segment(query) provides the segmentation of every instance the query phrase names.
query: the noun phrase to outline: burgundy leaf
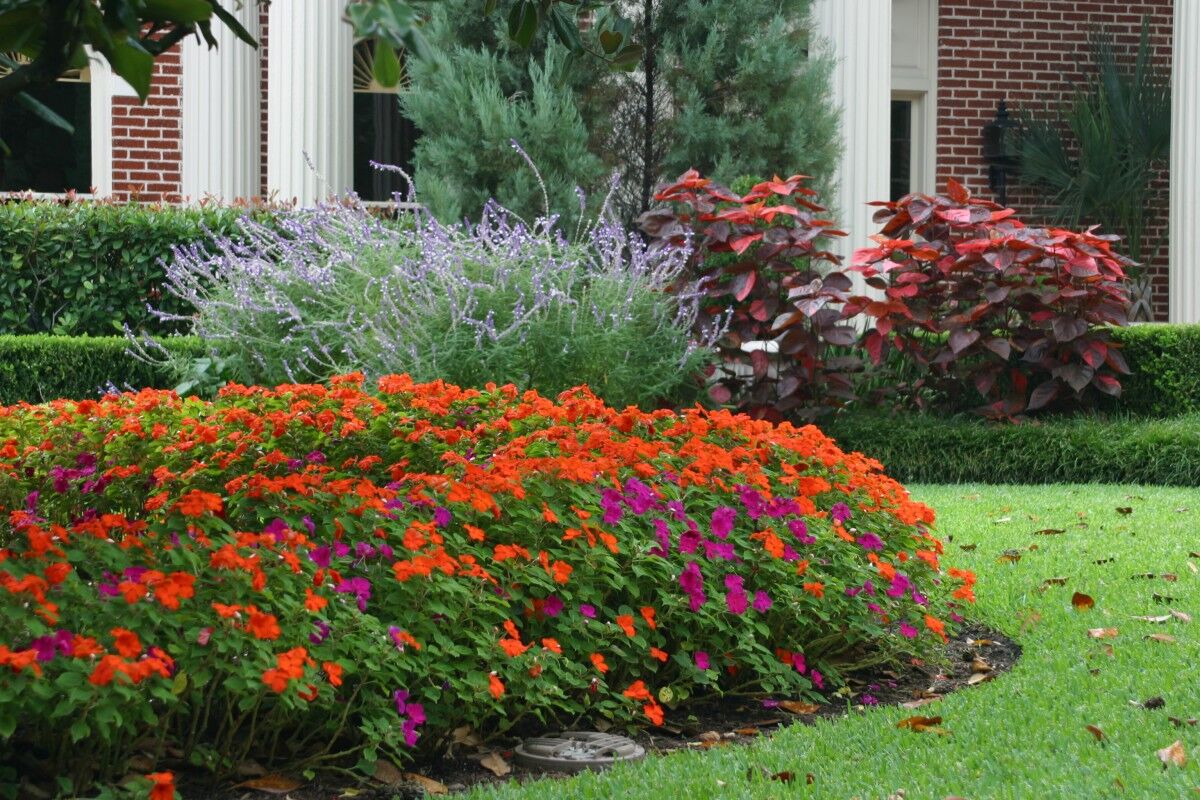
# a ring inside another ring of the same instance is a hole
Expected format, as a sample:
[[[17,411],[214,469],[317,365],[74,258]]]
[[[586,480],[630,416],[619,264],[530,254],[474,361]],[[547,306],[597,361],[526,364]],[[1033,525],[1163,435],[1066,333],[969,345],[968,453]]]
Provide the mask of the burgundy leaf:
[[[970,329],[961,328],[957,328],[950,334],[949,343],[951,350],[955,355],[959,354],[977,341],[978,341],[981,335],[979,331]]]
[[[1052,401],[1058,395],[1061,384],[1056,380],[1052,379],[1044,382],[1035,389],[1030,397],[1027,410],[1032,411],[1042,408]]]

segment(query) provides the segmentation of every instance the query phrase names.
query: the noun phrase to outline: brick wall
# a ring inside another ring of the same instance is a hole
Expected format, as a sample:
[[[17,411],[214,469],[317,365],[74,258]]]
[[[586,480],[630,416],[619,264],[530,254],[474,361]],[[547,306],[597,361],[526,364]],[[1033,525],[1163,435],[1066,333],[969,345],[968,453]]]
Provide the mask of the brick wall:
[[[117,97],[113,99],[112,115],[113,135],[113,196],[122,199],[135,198],[148,201],[179,201],[181,185],[181,69],[179,47],[175,46],[156,60],[152,78],[150,95],[142,105],[136,97]]]
[[[1071,95],[1088,66],[1087,33],[1100,25],[1113,33],[1118,46],[1136,52],[1143,14],[1150,15],[1155,56],[1169,70],[1171,52],[1172,0],[1153,0],[1137,3],[1090,0],[939,0],[937,173],[939,187],[950,177],[960,180],[979,196],[992,197],[982,156],[981,128],[994,117],[998,102],[1003,98],[1014,112],[1025,107],[1037,113]],[[1152,301],[1156,317],[1167,318],[1167,182],[1165,174],[1156,186],[1158,201],[1146,243],[1162,241],[1156,256],[1146,265],[1154,286]],[[1009,204],[1031,222],[1038,197],[1027,189],[1010,187]]]

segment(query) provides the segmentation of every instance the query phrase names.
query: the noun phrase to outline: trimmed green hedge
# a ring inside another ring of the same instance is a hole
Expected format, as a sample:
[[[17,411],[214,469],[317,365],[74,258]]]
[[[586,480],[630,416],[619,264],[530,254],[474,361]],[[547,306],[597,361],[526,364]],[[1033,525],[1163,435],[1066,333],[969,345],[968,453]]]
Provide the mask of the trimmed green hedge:
[[[140,361],[127,354],[128,342],[122,337],[74,337],[43,335],[18,336],[0,335],[0,405],[14,404],[22,401],[39,402],[60,398],[82,399],[96,397],[101,389],[111,383],[121,388],[169,388],[175,386],[176,378],[169,370]],[[203,353],[203,343],[198,339],[187,337],[161,339],[164,346],[176,353],[198,356]]]
[[[1112,405],[1127,413],[1161,417],[1200,412],[1200,325],[1143,324],[1114,330],[1114,339],[1122,345],[1124,355],[1135,374],[1122,378],[1123,396]]]
[[[911,414],[860,413],[844,415],[819,426],[845,450],[860,451],[882,462],[890,476],[902,482],[1018,484],[1061,483],[1138,483],[1181,486],[1200,486],[1200,413],[1167,419],[1078,417],[1037,420],[1019,424],[993,423],[977,418]]]
[[[84,202],[23,201],[0,203],[0,334],[52,333],[100,336],[119,334],[123,325],[157,335],[175,331],[152,317],[147,310],[148,302],[173,313],[189,313],[178,301],[157,295],[164,280],[163,259],[170,259],[172,247],[207,239],[207,231],[217,234],[233,234],[243,210],[229,207],[191,208]]]

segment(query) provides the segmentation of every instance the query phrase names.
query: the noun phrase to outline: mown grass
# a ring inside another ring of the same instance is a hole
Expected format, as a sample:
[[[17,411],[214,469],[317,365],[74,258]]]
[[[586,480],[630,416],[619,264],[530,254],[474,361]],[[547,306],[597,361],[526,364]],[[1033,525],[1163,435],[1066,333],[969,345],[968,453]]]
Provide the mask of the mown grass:
[[[1200,576],[1189,565],[1200,567],[1200,544],[1200,490],[1119,486],[913,486],[913,494],[939,510],[939,532],[947,541],[947,561],[979,573],[977,619],[1019,640],[1025,654],[1012,672],[919,709],[879,708],[811,726],[795,725],[752,745],[659,757],[602,774],[477,790],[470,797],[533,798],[884,798],[902,788],[908,800],[963,798],[1182,798],[1200,795],[1200,726],[1177,727],[1168,718],[1200,718]],[[896,729],[896,722],[915,713],[943,716],[947,736]],[[1155,752],[1180,739],[1190,756],[1186,767],[1164,767]],[[1192,615],[1197,622],[1148,623],[1132,617],[1167,614],[1170,608]],[[1070,601],[1076,590],[1094,597],[1095,608],[1078,612]],[[1089,628],[1117,627],[1115,639],[1089,639]],[[798,779],[788,784],[763,777],[761,767],[769,773],[791,771]],[[1166,707],[1150,711],[1133,704],[1159,695]],[[1017,562],[997,562],[1006,549],[1022,552]],[[1045,579],[1065,576],[1067,584],[1040,590]],[[1156,632],[1173,636],[1173,644],[1144,638]],[[1175,575],[1177,579],[1133,577],[1144,573]],[[1105,735],[1099,742],[1086,727],[1095,724]],[[1062,534],[1034,535],[1047,528],[1065,529]]]

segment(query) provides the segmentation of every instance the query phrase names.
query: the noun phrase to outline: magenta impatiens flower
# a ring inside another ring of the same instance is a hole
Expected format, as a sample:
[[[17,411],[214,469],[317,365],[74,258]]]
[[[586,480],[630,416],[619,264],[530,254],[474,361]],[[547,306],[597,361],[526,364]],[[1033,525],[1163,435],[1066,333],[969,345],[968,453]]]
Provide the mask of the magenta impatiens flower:
[[[371,584],[366,578],[358,577],[342,580],[334,588],[334,592],[352,594],[356,597],[357,605],[360,611],[366,611],[367,601],[371,595]]]
[[[893,598],[898,598],[902,597],[908,593],[911,587],[911,583],[907,577],[901,573],[896,573],[893,577],[889,588],[886,592],[887,596]]]
[[[918,629],[906,622],[901,622],[899,625],[899,630],[901,634],[907,638],[916,638],[918,634]]]
[[[830,510],[830,516],[833,521],[839,523],[843,523],[849,519],[852,515],[850,507],[846,504],[842,502],[834,503]]]
[[[748,607],[748,597],[744,590],[744,578],[733,574],[729,574],[725,578],[724,582],[727,589],[726,600],[727,608],[731,613],[740,614],[744,613]]]
[[[542,611],[546,616],[555,617],[560,614],[564,607],[563,601],[555,595],[551,595],[544,600],[542,607]]]
[[[725,539],[732,530],[737,511],[734,508],[725,506],[720,506],[713,511],[711,518],[710,528],[712,535],[720,539]]]
[[[589,619],[595,619],[597,613],[595,607],[589,604],[581,604],[579,607],[579,611],[581,615]]]
[[[705,651],[700,650],[694,653],[694,658],[697,669],[706,670],[710,668],[711,664],[709,654]]]
[[[865,550],[872,551],[879,551],[884,549],[885,545],[883,541],[875,533],[864,533],[859,536],[857,540],[858,544]]]
[[[703,590],[703,577],[698,563],[694,561],[688,563],[680,575],[679,580],[681,587],[688,596],[690,603],[690,608],[693,612],[698,611],[706,601],[706,596]]]
[[[809,545],[815,543],[816,538],[808,533],[807,524],[803,519],[792,519],[787,524],[790,531],[802,544]]]
[[[759,590],[755,592],[752,605],[755,610],[763,614],[772,607],[773,603],[771,599],[766,592]]]

